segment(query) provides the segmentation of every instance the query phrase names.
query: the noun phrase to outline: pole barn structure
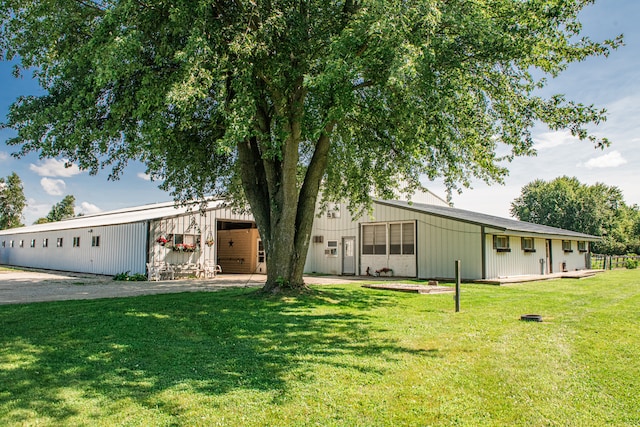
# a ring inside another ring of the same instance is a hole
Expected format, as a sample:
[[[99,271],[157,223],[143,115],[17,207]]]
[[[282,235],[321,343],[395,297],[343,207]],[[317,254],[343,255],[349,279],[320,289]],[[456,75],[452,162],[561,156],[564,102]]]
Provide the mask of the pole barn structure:
[[[455,260],[461,260],[461,280],[484,280],[529,275],[542,275],[590,268],[589,242],[600,240],[596,236],[453,208],[432,193],[424,193],[425,203],[376,200],[369,215],[355,219],[341,203],[330,204],[323,212],[318,204],[318,214],[314,222],[305,268],[307,274],[394,276],[423,279],[453,279]],[[173,275],[201,275],[211,264],[225,273],[266,273],[265,253],[252,214],[235,212],[222,200],[211,200],[203,210],[196,203],[190,207],[178,207],[172,202],[148,205],[78,217],[56,222],[0,231],[0,264],[109,275],[124,273],[150,274],[151,266],[163,266]]]

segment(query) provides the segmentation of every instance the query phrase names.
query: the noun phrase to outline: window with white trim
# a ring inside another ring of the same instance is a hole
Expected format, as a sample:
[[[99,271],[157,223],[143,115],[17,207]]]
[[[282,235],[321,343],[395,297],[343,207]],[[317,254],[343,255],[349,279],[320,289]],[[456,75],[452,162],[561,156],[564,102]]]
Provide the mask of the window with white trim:
[[[588,242],[584,241],[578,241],[578,248],[579,252],[588,252]]]
[[[562,243],[562,248],[564,252],[573,252],[571,245],[571,241],[569,240],[563,240]]]
[[[79,247],[80,245],[80,237],[74,237],[73,240],[73,245],[71,246],[75,247]]]
[[[362,254],[367,255],[386,255],[386,224],[366,224],[362,226]]]
[[[100,236],[98,235],[96,236],[92,236],[92,247],[99,247],[100,245]]]
[[[56,246],[59,247],[63,247],[63,238],[57,238]]]

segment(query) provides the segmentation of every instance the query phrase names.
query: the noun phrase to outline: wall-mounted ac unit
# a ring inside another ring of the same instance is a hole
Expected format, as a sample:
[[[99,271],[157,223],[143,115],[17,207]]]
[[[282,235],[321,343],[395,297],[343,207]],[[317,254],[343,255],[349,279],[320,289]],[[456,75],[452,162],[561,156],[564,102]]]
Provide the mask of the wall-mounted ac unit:
[[[324,240],[323,236],[319,235],[315,235],[314,237],[313,235],[313,243],[323,243]]]
[[[340,204],[338,203],[329,203],[327,206],[327,218],[340,218]]]

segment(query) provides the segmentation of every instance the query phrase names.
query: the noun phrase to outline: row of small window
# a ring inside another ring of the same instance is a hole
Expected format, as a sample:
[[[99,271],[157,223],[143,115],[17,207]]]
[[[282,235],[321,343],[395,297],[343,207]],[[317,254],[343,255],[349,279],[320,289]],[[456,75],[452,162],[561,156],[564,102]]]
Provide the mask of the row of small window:
[[[386,255],[388,250],[389,255],[411,255],[415,254],[415,222],[409,222],[405,223],[373,224],[362,225],[362,255]],[[387,248],[387,240],[389,244]]]
[[[493,247],[499,252],[508,252],[511,250],[509,236],[493,235]],[[521,249],[525,252],[536,252],[534,237],[521,237]],[[562,240],[562,248],[564,252],[573,252],[572,245],[572,241],[568,240]],[[578,241],[578,250],[581,252],[588,252],[587,241]]]
[[[100,247],[100,236],[92,236],[91,247]],[[80,237],[73,237],[72,247],[80,247]],[[64,240],[61,237],[56,239],[56,247],[63,247]],[[44,248],[49,247],[49,239],[45,237],[42,241],[42,247]],[[32,248],[36,247],[36,239],[32,239],[29,246]],[[15,244],[15,240],[9,240],[9,247],[13,248]],[[19,247],[24,247],[25,241],[20,239],[19,243]],[[2,241],[1,247],[6,247],[6,241]]]

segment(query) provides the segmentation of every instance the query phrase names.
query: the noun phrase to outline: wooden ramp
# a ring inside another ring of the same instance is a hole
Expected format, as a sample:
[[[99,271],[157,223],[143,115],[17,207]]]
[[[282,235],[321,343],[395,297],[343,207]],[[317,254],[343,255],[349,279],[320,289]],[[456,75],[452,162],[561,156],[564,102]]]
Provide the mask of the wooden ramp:
[[[502,285],[517,283],[558,279],[564,278],[573,279],[580,279],[594,276],[598,273],[605,271],[603,270],[577,270],[573,271],[547,274],[543,275],[529,275],[505,277],[479,280],[474,280],[473,283],[485,284]]]
[[[424,294],[453,293],[456,290],[452,287],[433,285],[404,284],[392,283],[381,283],[379,284],[365,284],[361,286],[366,288],[397,291],[404,292]]]

